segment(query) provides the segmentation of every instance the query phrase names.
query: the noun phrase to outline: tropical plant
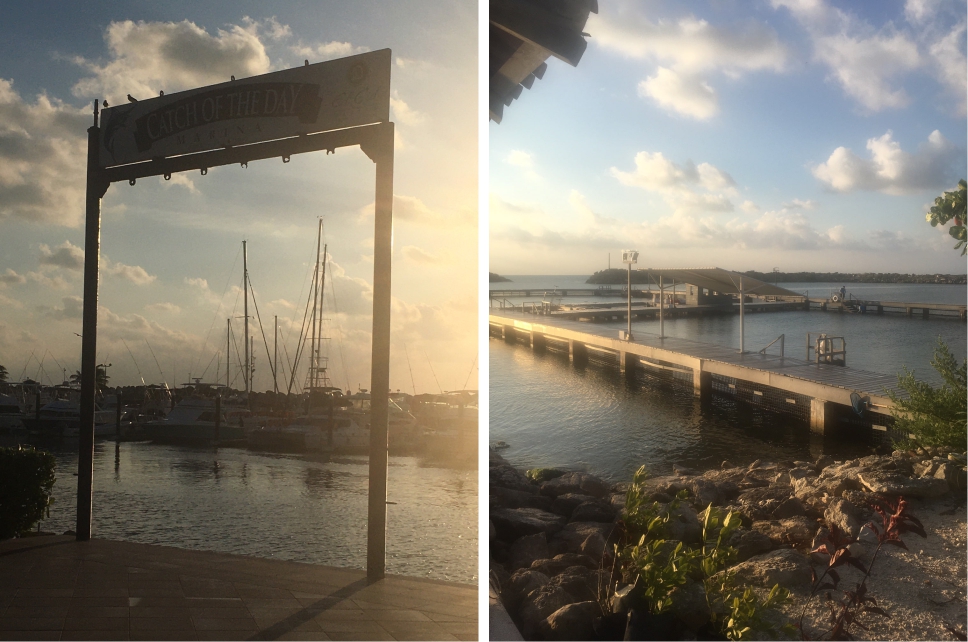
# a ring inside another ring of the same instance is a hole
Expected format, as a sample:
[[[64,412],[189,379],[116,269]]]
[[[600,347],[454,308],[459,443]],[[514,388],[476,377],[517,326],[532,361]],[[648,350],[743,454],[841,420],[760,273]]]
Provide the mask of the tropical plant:
[[[948,229],[949,235],[958,241],[954,249],[962,248],[963,257],[968,251],[968,238],[965,227],[966,217],[966,190],[968,190],[968,183],[963,179],[958,182],[958,189],[947,192],[935,199],[934,205],[926,215],[926,219],[933,227],[944,225],[953,220],[954,224]]]
[[[901,497],[896,504],[886,501],[876,501],[872,506],[881,515],[882,525],[869,522],[866,526],[876,535],[878,544],[867,566],[851,554],[849,546],[858,540],[846,535],[834,524],[830,524],[829,533],[825,539],[813,552],[829,555],[827,568],[818,578],[814,572],[811,598],[819,592],[825,592],[825,599],[830,609],[831,629],[823,634],[830,640],[854,640],[850,629],[854,625],[867,630],[860,617],[868,613],[890,618],[889,614],[877,605],[876,599],[868,594],[867,583],[874,565],[883,546],[890,544],[908,550],[900,536],[910,531],[926,538],[922,523],[915,517],[907,512],[907,502]],[[837,567],[853,566],[863,573],[861,581],[852,589],[838,589],[840,578]],[[798,625],[803,639],[807,639],[802,620],[806,609],[805,603]],[[842,596],[840,600],[831,600],[830,591],[840,590]]]
[[[51,494],[55,479],[56,458],[48,452],[36,450],[28,446],[0,448],[0,540],[17,536],[27,531],[44,516],[53,500]]]
[[[965,410],[968,403],[968,361],[964,360],[960,364],[939,336],[931,364],[941,376],[944,382],[939,388],[926,382],[917,380],[913,373],[905,368],[904,373],[898,375],[899,387],[907,393],[907,399],[892,391],[888,393],[893,403],[894,430],[898,435],[895,439],[895,444],[902,448],[933,446],[940,446],[964,451],[968,437],[968,415]]]
[[[0,365],[0,383],[6,383],[8,379],[8,372],[6,368],[2,365]]]

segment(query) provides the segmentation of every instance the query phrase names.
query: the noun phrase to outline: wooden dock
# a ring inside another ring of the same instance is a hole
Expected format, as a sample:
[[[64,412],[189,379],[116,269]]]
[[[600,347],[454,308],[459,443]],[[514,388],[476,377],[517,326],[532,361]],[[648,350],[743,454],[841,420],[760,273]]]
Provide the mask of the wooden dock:
[[[598,360],[614,362],[627,377],[639,370],[657,369],[674,372],[680,379],[691,380],[695,394],[705,401],[717,389],[768,409],[789,412],[809,419],[811,430],[822,434],[831,431],[842,417],[857,417],[851,406],[850,395],[855,392],[870,399],[871,406],[868,415],[873,426],[886,427],[893,404],[887,394],[888,389],[900,395],[896,375],[888,375],[828,364],[821,364],[774,354],[740,353],[735,349],[681,338],[665,337],[637,331],[633,341],[620,340],[617,329],[591,325],[576,320],[504,311],[500,314],[489,314],[490,332],[507,340],[527,342],[535,349],[558,349],[569,354],[572,361],[587,361],[591,356]]]
[[[933,313],[937,316],[957,316],[964,322],[968,317],[968,306],[956,304],[925,303],[867,300],[850,297],[847,301],[833,301],[832,299],[811,297],[807,299],[810,309],[818,309],[823,311],[860,312],[881,315],[887,312],[902,313],[912,317],[916,310],[921,312],[921,316],[926,319]]]

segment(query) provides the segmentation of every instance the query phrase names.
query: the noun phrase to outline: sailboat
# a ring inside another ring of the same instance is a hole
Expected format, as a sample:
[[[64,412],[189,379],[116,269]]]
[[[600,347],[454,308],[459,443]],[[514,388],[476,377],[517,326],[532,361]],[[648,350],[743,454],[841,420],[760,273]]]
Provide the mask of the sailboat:
[[[328,245],[322,243],[323,220],[319,219],[316,256],[312,285],[307,302],[307,313],[311,304],[311,312],[304,321],[288,387],[289,394],[295,384],[297,368],[306,348],[309,350],[309,362],[304,387],[307,394],[306,407],[299,409],[300,414],[286,425],[276,426],[269,425],[249,433],[247,441],[250,448],[303,452],[307,451],[326,452],[367,452],[369,441],[369,431],[367,426],[355,416],[345,411],[346,403],[340,389],[332,385],[328,375],[328,357],[323,354],[323,345],[326,340],[322,335],[323,308],[328,257]]]

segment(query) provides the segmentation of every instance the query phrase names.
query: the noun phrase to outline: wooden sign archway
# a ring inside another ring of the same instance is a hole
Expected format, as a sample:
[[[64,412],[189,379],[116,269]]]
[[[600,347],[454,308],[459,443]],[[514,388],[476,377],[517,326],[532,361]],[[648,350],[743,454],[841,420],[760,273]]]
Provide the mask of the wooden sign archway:
[[[101,199],[112,183],[159,175],[169,178],[173,173],[199,169],[203,175],[212,167],[276,157],[288,162],[290,155],[358,145],[376,165],[375,196],[373,308],[367,549],[367,576],[371,582],[385,576],[391,266],[394,141],[394,124],[389,121],[390,73],[391,50],[387,49],[364,54],[228,82],[104,109],[99,118],[97,100],[94,104],[94,124],[88,131],[83,322],[76,539],[84,542],[92,537],[94,424]]]

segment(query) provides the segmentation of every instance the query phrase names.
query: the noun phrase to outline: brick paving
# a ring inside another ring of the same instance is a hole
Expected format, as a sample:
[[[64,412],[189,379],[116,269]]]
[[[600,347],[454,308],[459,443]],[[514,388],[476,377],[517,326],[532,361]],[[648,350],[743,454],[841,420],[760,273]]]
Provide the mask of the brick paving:
[[[476,586],[396,576],[367,585],[365,571],[109,540],[76,541],[72,536],[41,536],[0,542],[0,640],[478,640],[478,590]]]

